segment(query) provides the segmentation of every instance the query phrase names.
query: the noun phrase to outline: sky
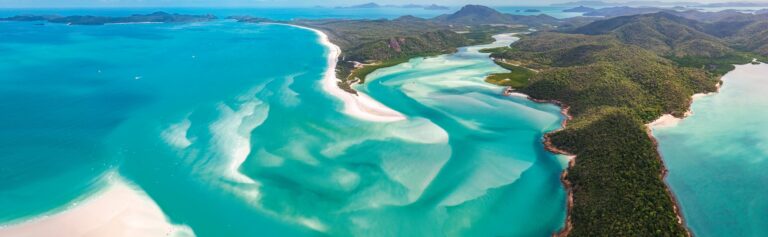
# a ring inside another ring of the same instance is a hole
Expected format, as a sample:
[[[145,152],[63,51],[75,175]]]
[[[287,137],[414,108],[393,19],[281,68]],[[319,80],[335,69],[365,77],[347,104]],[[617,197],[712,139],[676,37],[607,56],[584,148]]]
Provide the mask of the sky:
[[[370,2],[376,2],[382,4],[429,4],[436,3],[440,5],[444,5],[455,6],[469,4],[480,4],[494,6],[524,6],[545,5],[556,3],[568,2],[572,0],[377,0],[263,0],[0,0],[0,8],[25,7],[43,8],[46,7],[159,7],[166,6],[170,7],[175,6],[208,6],[227,7],[250,6],[255,7],[286,6],[342,6],[358,4]],[[669,2],[681,1],[698,2],[722,2],[715,0],[659,0]],[[745,0],[751,2],[768,2],[768,0]]]

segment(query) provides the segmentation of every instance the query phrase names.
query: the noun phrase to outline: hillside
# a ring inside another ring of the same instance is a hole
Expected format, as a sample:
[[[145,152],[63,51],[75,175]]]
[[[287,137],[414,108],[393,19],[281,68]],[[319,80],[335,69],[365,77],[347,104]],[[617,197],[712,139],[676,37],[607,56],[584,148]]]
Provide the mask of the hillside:
[[[763,56],[768,57],[768,20],[759,21],[751,22],[740,28],[733,34],[727,37],[733,43],[735,47],[754,52]]]
[[[666,113],[681,117],[687,109],[694,93],[714,91],[717,77],[702,70],[682,67],[652,51],[624,43],[610,35],[590,35],[551,33],[541,32],[517,41],[509,50],[494,53],[492,57],[515,61],[526,67],[539,69],[539,73],[531,77],[527,86],[518,89],[536,99],[560,101],[573,117],[564,130],[547,135],[547,141],[556,148],[577,155],[575,165],[570,168],[566,180],[571,184],[574,201],[571,211],[571,224],[570,236],[646,236],[650,233],[659,236],[686,236],[685,228],[678,224],[673,200],[667,191],[662,178],[663,167],[654,143],[646,133],[645,124]]]
[[[659,54],[677,57],[693,56],[712,57],[721,57],[733,52],[723,40],[703,32],[704,28],[701,23],[665,12],[650,14],[618,17],[606,20],[597,21],[574,30],[573,33],[594,35],[609,34],[614,36],[624,43],[638,46],[655,52]]]
[[[654,7],[638,7],[618,6],[613,7],[609,7],[597,9],[584,13],[584,16],[597,16],[609,18],[624,16],[636,15],[643,14],[655,13],[667,10],[669,9]]]
[[[500,26],[477,25],[473,27],[451,26],[439,23],[431,20],[410,16],[404,16],[393,20],[298,20],[287,23],[305,26],[320,30],[327,34],[332,42],[339,46],[342,50],[337,67],[337,74],[342,80],[340,86],[350,92],[355,92],[348,86],[352,83],[364,82],[366,75],[379,68],[390,66],[406,61],[411,58],[437,55],[455,52],[460,47],[493,42],[492,34],[523,29]]]
[[[558,25],[562,23],[562,21],[550,16],[541,14],[542,15],[530,16],[514,15],[501,13],[491,8],[479,5],[466,5],[456,12],[452,14],[441,15],[432,19],[432,21],[443,24],[470,25],[497,24],[513,24],[533,26],[552,25]]]
[[[403,16],[393,20],[297,20],[284,23],[301,25],[320,30],[327,34],[332,42],[342,48],[342,52],[337,69],[338,74],[343,82],[339,85],[347,90],[354,93],[348,84],[363,82],[368,74],[379,68],[390,66],[403,62],[411,58],[437,55],[454,52],[459,47],[493,42],[491,35],[499,33],[505,33],[524,30],[533,26],[547,27],[557,24],[566,24],[566,22],[546,15],[526,16],[503,14],[491,8],[477,5],[467,5],[455,13],[443,15],[430,19],[424,19],[412,16]],[[240,21],[264,22],[262,18],[248,18],[241,17]],[[577,22],[583,22],[582,18]]]
[[[565,12],[574,12],[585,13],[595,11],[596,9],[594,8],[582,6],[579,6],[577,7],[572,8],[568,9],[562,11]]]

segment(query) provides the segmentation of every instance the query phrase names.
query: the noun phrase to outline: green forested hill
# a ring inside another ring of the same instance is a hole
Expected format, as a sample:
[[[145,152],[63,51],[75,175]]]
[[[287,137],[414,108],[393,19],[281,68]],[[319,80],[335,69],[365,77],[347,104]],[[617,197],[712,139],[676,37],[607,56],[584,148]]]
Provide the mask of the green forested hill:
[[[489,7],[478,5],[466,5],[456,12],[452,14],[441,15],[430,20],[444,24],[470,25],[493,24],[514,24],[532,26],[532,27],[546,25],[558,25],[563,23],[565,21],[543,14],[530,16],[506,14],[499,12]]]
[[[717,81],[716,75],[700,69],[681,67],[675,62],[661,56],[656,52],[623,42],[612,35],[587,35],[541,32],[516,42],[510,49],[494,52],[492,57],[518,62],[525,67],[537,68],[541,71],[529,79],[529,84],[518,90],[537,99],[559,101],[570,107],[569,111],[573,118],[564,130],[548,135],[553,145],[577,155],[575,166],[570,169],[567,179],[573,186],[574,205],[571,210],[573,227],[570,236],[686,236],[685,228],[678,224],[673,201],[667,192],[661,175],[663,167],[655,146],[646,132],[645,124],[666,113],[681,116],[687,111],[693,93],[715,91]]]
[[[728,36],[728,38],[734,45],[734,47],[754,52],[763,56],[768,56],[768,20],[762,20],[760,21],[750,22],[737,30],[734,34]]]
[[[338,75],[343,81],[341,86],[353,92],[348,86],[349,83],[364,79],[367,74],[379,68],[393,65],[407,60],[411,58],[451,53],[459,47],[493,42],[492,34],[524,29],[511,26],[497,26],[479,25],[471,27],[445,25],[429,20],[410,16],[406,16],[391,20],[305,20],[289,22],[320,30],[327,34],[332,42],[342,49],[337,68]],[[366,64],[361,68],[356,68],[356,65]]]
[[[459,47],[493,42],[492,34],[522,31],[534,27],[549,29],[559,26],[572,26],[585,24],[592,19],[580,18],[561,20],[547,15],[527,16],[505,14],[488,7],[477,5],[466,5],[455,13],[442,15],[431,19],[424,19],[412,16],[404,16],[396,19],[366,20],[330,19],[318,20],[298,20],[279,22],[300,25],[320,30],[327,34],[332,42],[342,49],[337,68],[337,75],[342,79],[341,86],[350,92],[355,93],[349,86],[353,82],[364,81],[367,74],[379,68],[395,65],[414,57],[429,56],[454,52]],[[262,18],[243,16],[233,18],[243,22],[278,22]]]
[[[613,35],[626,44],[636,45],[663,55],[678,57],[690,56],[721,57],[734,52],[723,40],[703,32],[704,24],[665,12],[650,14],[618,17],[606,20],[598,21],[576,29],[572,33],[588,34],[592,35],[607,34]]]

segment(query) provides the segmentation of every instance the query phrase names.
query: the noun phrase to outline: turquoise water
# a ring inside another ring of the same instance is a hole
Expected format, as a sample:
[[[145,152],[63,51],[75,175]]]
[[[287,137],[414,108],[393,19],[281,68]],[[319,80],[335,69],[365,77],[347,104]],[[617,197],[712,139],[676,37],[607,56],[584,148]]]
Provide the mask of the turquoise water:
[[[67,205],[106,187],[105,176],[115,173],[145,191],[174,223],[189,225],[197,236],[447,236],[548,235],[561,227],[565,216],[564,190],[558,179],[565,160],[545,152],[540,141],[543,133],[558,128],[562,119],[556,106],[500,96],[501,88],[482,83],[483,75],[502,71],[474,46],[452,55],[420,59],[374,73],[369,84],[359,89],[407,116],[408,120],[386,123],[364,121],[342,114],[342,103],[322,90],[320,83],[329,51],[317,42],[318,37],[311,31],[282,25],[252,25],[219,21],[195,24],[152,24],[85,26],[0,22],[0,112],[0,225],[15,223],[64,210]],[[507,37],[499,45],[507,44],[515,39]]]
[[[185,14],[213,14],[221,18],[225,18],[231,16],[248,15],[279,20],[289,20],[298,18],[309,19],[333,18],[340,19],[378,19],[382,18],[393,19],[405,15],[411,15],[423,18],[431,18],[440,15],[453,13],[459,10],[461,6],[452,6],[447,10],[427,10],[416,8],[375,8],[353,9],[339,9],[328,7],[303,7],[281,8],[250,8],[246,7],[216,8],[104,8],[82,9],[4,9],[0,9],[0,17],[5,17],[26,14],[35,14],[44,15],[48,14],[75,15],[123,16],[133,14],[147,14],[158,11]],[[558,18],[581,16],[581,13],[561,12],[571,7],[525,6],[509,6],[505,7],[493,7],[501,12],[518,15],[533,15],[546,14]],[[524,12],[528,9],[537,9],[541,12]]]
[[[685,219],[695,236],[768,236],[768,190],[765,185],[768,184],[768,175],[764,174],[768,166],[768,130],[764,129],[768,124],[768,113],[764,112],[768,105],[768,64],[759,65],[741,65],[723,77],[724,84],[719,93],[696,99],[692,106],[693,115],[681,121],[677,126],[654,128],[653,133],[659,142],[659,147],[669,172],[667,180],[679,202]]]
[[[410,117],[426,117],[449,133],[450,155],[437,156],[429,165],[418,169],[424,171],[438,170],[437,175],[431,179],[429,187],[424,190],[417,204],[435,213],[433,217],[439,220],[443,218],[437,214],[445,210],[453,211],[478,218],[473,220],[467,216],[447,217],[448,223],[461,223],[471,228],[450,228],[450,234],[457,233],[463,236],[546,236],[563,225],[565,207],[563,202],[565,194],[557,176],[567,164],[564,157],[557,157],[543,150],[541,139],[544,133],[558,128],[562,119],[559,113],[559,107],[549,104],[539,104],[522,97],[500,97],[501,88],[487,84],[483,80],[489,72],[505,72],[488,59],[488,54],[477,53],[479,49],[504,46],[517,39],[509,36],[502,36],[495,44],[463,48],[456,54],[413,59],[406,63],[374,72],[369,76],[365,85],[356,87]],[[510,223],[525,223],[524,226]]]

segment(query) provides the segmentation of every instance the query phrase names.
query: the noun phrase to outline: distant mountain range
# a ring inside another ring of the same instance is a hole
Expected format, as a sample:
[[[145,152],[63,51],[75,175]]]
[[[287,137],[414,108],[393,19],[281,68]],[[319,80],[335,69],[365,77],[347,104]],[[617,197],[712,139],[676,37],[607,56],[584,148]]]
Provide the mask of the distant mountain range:
[[[568,9],[562,11],[565,12],[579,12],[583,13],[595,11],[596,9],[594,8],[582,6],[579,6],[577,7],[572,8]]]
[[[549,25],[557,25],[563,22],[556,18],[543,14],[532,16],[514,15],[501,13],[494,9],[485,6],[477,5],[466,5],[456,12],[452,14],[447,14],[436,17],[432,19],[433,21],[446,24],[472,25],[483,24],[519,24],[532,26]]]
[[[335,7],[338,9],[364,9],[369,8],[367,9],[374,8],[419,8],[427,10],[450,10],[450,7],[435,4],[425,5],[416,4],[396,5],[382,5],[373,2],[357,5],[347,6]]]
[[[665,11],[657,13],[617,17],[594,22],[575,29],[572,33],[595,35],[612,35],[624,43],[638,46],[655,52],[661,55],[668,55],[676,57],[684,57],[688,56],[716,58],[730,55],[738,49],[749,51],[764,56],[768,56],[768,14],[748,14],[735,11],[708,12],[690,11],[680,12],[672,11]]]
[[[728,47],[724,41],[704,32],[704,28],[699,22],[678,16],[668,12],[661,12],[652,14],[627,16],[598,21],[576,29],[573,33],[593,35],[612,35],[624,43],[638,46],[655,52],[661,55],[673,55],[677,57],[691,56],[722,57],[734,51]]]
[[[721,19],[734,16],[735,17],[742,17],[745,11],[737,10],[726,10],[715,12],[718,14],[704,14],[705,12],[698,11],[689,7],[637,7],[620,6],[616,7],[605,7],[583,12],[583,16],[596,16],[609,18],[623,16],[654,13],[668,11],[674,11],[680,13],[694,13],[689,15],[692,17],[708,15],[706,17],[714,17],[714,19],[698,18],[695,20],[704,21],[717,21]],[[768,9],[763,9],[752,12],[748,12],[758,15],[768,13]],[[575,9],[581,9],[585,10],[589,7],[584,7],[569,9],[563,11],[569,11]]]
[[[574,2],[569,2],[557,4],[553,4],[550,6],[573,7],[578,6],[601,7],[630,6],[637,7],[641,6],[650,7],[650,6],[657,7],[688,6],[689,7],[768,7],[768,2],[734,2],[714,3],[686,2],[682,1],[678,2],[650,1],[639,1],[617,2],[595,1],[576,1]]]
[[[136,14],[129,16],[122,17],[100,16],[88,16],[90,15],[74,16],[44,15],[23,15],[4,18],[0,18],[0,21],[45,21],[53,23],[60,23],[76,25],[99,25],[125,23],[178,23],[201,22],[209,21],[217,19],[217,17],[212,15],[195,15],[173,14],[162,12],[156,12],[149,14]]]
[[[553,4],[550,6],[571,7],[581,6],[598,7],[625,6],[686,6],[701,5],[700,3],[694,2],[674,2],[652,1],[639,1],[617,2],[593,1],[576,1],[574,2],[569,2],[557,4]]]

